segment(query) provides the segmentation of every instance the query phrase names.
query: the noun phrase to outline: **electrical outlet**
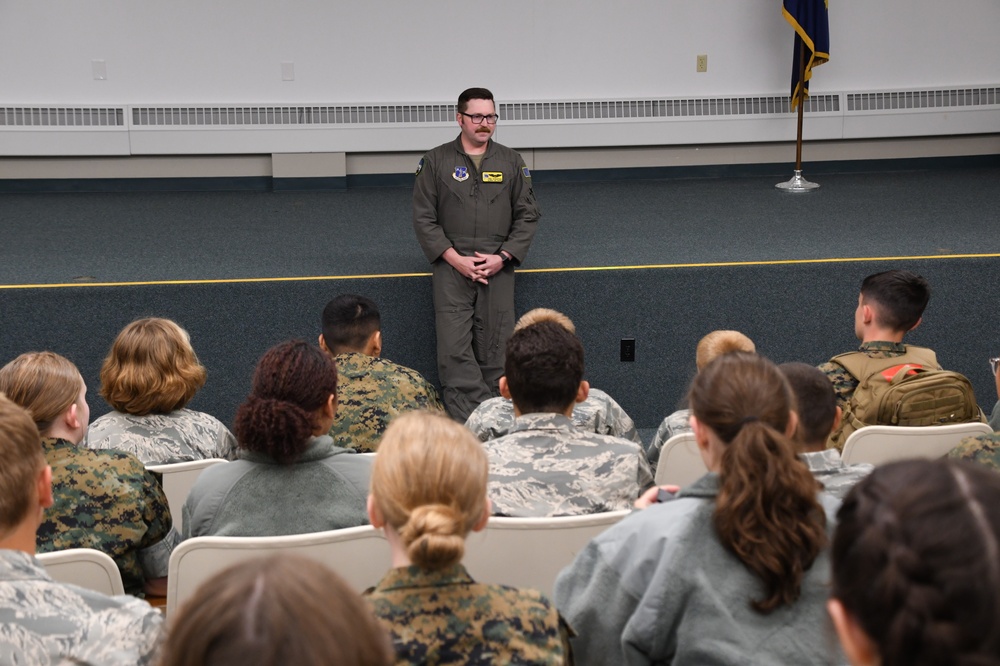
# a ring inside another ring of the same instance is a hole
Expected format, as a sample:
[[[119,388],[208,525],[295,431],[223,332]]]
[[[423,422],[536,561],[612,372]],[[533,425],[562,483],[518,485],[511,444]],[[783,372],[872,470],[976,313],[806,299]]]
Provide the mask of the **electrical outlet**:
[[[707,54],[697,55],[696,62],[696,72],[701,73],[707,72],[708,66],[708,58]]]
[[[622,338],[620,344],[620,358],[621,362],[635,362],[635,338]]]

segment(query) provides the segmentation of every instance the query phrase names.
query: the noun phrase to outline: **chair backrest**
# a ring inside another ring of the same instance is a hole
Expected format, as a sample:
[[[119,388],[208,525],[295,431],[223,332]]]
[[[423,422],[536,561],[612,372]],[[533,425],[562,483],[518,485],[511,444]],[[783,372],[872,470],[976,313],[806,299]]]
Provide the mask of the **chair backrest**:
[[[686,486],[706,474],[707,470],[701,456],[693,433],[685,432],[673,436],[665,442],[660,454],[655,476],[655,484],[660,485],[671,485]]]
[[[148,470],[162,475],[162,487],[167,499],[175,528],[180,534],[182,527],[182,508],[192,487],[205,468],[228,461],[218,458],[205,459],[160,465],[147,465]]]
[[[345,579],[350,586],[360,592],[376,584],[391,567],[389,547],[381,531],[367,525],[358,527],[299,535],[267,537],[197,537],[185,540],[174,549],[169,562],[167,606],[168,615],[181,605],[204,581],[229,566],[248,559],[287,552],[310,557],[325,564]]]
[[[933,459],[943,457],[963,439],[970,436],[993,433],[992,427],[984,423],[961,423],[936,426],[911,427],[878,425],[863,427],[851,433],[844,446],[842,458],[846,464],[867,463],[878,465],[897,460],[916,458]]]
[[[38,554],[36,556],[51,577],[59,582],[72,584],[112,596],[124,594],[124,587],[120,571],[112,558],[108,555],[98,550],[86,548],[77,548]]]
[[[624,510],[587,515],[547,518],[525,518],[491,517],[484,531],[470,534],[466,542],[466,551],[463,561],[471,576],[480,582],[538,589],[551,597],[556,577],[561,570],[572,562],[578,552],[593,538],[628,515],[631,511]]]

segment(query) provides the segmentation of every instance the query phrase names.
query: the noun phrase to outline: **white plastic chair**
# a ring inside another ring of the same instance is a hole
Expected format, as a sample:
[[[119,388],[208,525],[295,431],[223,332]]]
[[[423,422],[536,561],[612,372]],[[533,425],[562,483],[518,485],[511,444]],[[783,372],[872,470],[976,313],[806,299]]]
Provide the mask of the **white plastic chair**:
[[[700,453],[693,433],[685,432],[673,436],[665,442],[661,451],[657,465],[655,479],[656,485],[675,485],[683,487],[688,485],[708,472]]]
[[[380,531],[368,525],[300,535],[266,537],[197,537],[185,540],[173,551],[169,563],[167,602],[167,614],[171,614],[205,581],[228,566],[249,559],[281,553],[294,553],[312,558],[325,564],[345,579],[350,586],[360,592],[376,584],[391,567],[389,546]]]
[[[161,485],[166,496],[173,520],[173,525],[180,534],[182,527],[182,509],[186,499],[197,479],[206,468],[219,463],[226,463],[226,460],[218,458],[205,459],[160,465],[150,465],[146,467],[149,471],[158,473],[162,475],[162,481]]]
[[[593,538],[629,514],[628,510],[576,516],[539,518],[491,517],[484,531],[468,535],[463,563],[476,582],[499,584],[537,589],[551,597],[556,577],[561,570],[572,562],[578,552]]]
[[[120,571],[112,558],[108,555],[98,550],[86,548],[76,548],[46,553],[42,553],[35,555],[51,577],[59,582],[72,584],[111,596],[125,594]]]
[[[861,428],[850,434],[844,446],[842,457],[845,464],[866,463],[878,465],[898,460],[915,458],[932,459],[943,457],[964,438],[981,434],[989,434],[994,431],[987,423],[967,423],[917,427],[874,425]]]

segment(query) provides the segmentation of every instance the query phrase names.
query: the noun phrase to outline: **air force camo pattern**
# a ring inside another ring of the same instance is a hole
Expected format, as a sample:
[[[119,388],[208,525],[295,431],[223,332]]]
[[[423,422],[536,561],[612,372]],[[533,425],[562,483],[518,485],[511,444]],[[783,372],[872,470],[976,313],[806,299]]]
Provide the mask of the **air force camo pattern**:
[[[691,432],[689,409],[683,409],[674,412],[666,417],[659,426],[646,452],[651,467],[655,473],[656,467],[664,444],[672,437],[678,434]]]
[[[577,427],[590,432],[628,439],[636,443],[642,444],[634,422],[620,405],[606,393],[598,389],[591,389],[585,402],[574,404],[572,420]],[[502,397],[494,397],[480,404],[469,417],[465,424],[482,442],[507,435],[515,421],[512,401]]]
[[[0,550],[0,665],[53,666],[65,664],[89,664],[107,666],[130,666],[152,664],[158,644],[163,615],[144,601],[126,596],[110,597],[71,585],[54,582],[36,559],[21,551]]]
[[[45,438],[41,441],[46,460],[52,469],[54,505],[46,510],[37,534],[38,552],[49,552],[71,548],[91,548],[102,551],[113,558],[121,571],[126,593],[141,593],[144,579],[166,577],[170,554],[181,538],[174,529],[166,498],[158,482],[134,456],[120,451],[93,451],[81,448],[65,440]]]
[[[216,418],[207,414],[187,409],[182,409],[166,414],[152,414],[139,416],[113,411],[95,420],[90,426],[82,446],[95,450],[114,449],[128,452],[135,456],[145,465],[158,465],[211,458],[236,459],[237,443],[231,432]]]
[[[375,451],[384,432],[391,420],[403,412],[420,409],[443,412],[444,408],[436,388],[414,370],[388,360],[353,352],[335,356],[338,375],[338,403],[336,416],[329,433],[337,446],[361,452]]]
[[[386,574],[376,587],[366,593],[376,615],[390,632],[397,655],[397,664],[472,665],[515,664],[554,665],[565,663],[564,644],[567,638],[557,612],[548,599],[535,590],[520,590],[505,586],[475,583],[462,565],[458,564],[438,572],[425,571],[415,566],[393,569]]]
[[[488,492],[496,515],[523,517],[568,516],[630,509],[638,495],[653,484],[653,476],[641,446],[631,441],[585,431],[574,426],[570,419],[560,414],[541,413],[520,416],[508,435],[483,443],[490,459],[490,478]]]
[[[800,453],[799,457],[805,462],[816,479],[822,484],[825,491],[836,498],[842,500],[853,486],[873,470],[875,466],[865,463],[848,465],[843,462],[839,451],[835,449],[827,449],[819,452]]]

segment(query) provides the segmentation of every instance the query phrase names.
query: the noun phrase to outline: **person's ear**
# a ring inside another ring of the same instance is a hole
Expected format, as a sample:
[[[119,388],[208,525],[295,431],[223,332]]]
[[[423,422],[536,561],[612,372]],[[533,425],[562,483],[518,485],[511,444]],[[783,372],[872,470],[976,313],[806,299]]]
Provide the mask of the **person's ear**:
[[[911,331],[916,329],[922,322],[922,317],[920,317],[916,322],[909,330]]]
[[[485,528],[492,513],[492,503],[490,499],[486,497],[483,512],[478,521],[473,526],[471,531],[476,532],[482,531]]]
[[[336,394],[330,394],[327,401],[323,407],[324,417],[331,418],[335,417],[337,410],[338,402]]]
[[[366,355],[373,357],[379,357],[382,349],[382,336],[380,330],[376,330],[369,337],[365,349]]]
[[[789,419],[784,433],[789,439],[793,439],[800,423],[797,411],[791,410],[789,415]]]
[[[384,518],[375,501],[373,495],[369,494],[367,498],[367,512],[370,524],[377,529],[382,528],[385,524]]]
[[[66,425],[72,430],[76,430],[80,427],[81,423],[77,404],[74,402],[66,411],[63,416]]]
[[[510,394],[508,383],[505,376],[502,376],[498,382],[498,388],[501,396],[508,400],[512,400],[511,393]]]
[[[874,317],[874,313],[872,307],[867,304],[862,304],[862,320],[864,324],[869,324],[873,321]]]
[[[827,610],[832,620],[845,655],[850,663],[855,666],[868,666],[878,664],[880,660],[876,647],[870,637],[865,633],[839,600],[831,597],[827,602]]]
[[[321,349],[326,352],[332,354],[325,341],[324,335],[321,333],[318,337],[318,344]]]
[[[841,423],[843,415],[843,411],[839,404],[836,408],[835,415],[832,426],[831,431],[832,432],[836,431],[839,427]]]
[[[700,450],[707,450],[709,442],[706,429],[704,427],[696,417],[692,414],[689,418],[689,422],[697,444]]]
[[[589,382],[585,381],[581,381],[578,390],[575,400],[578,403],[585,402],[589,395],[590,387]]]
[[[36,484],[39,508],[43,509],[51,507],[54,503],[52,489],[52,471],[50,466],[45,465],[39,474]]]

